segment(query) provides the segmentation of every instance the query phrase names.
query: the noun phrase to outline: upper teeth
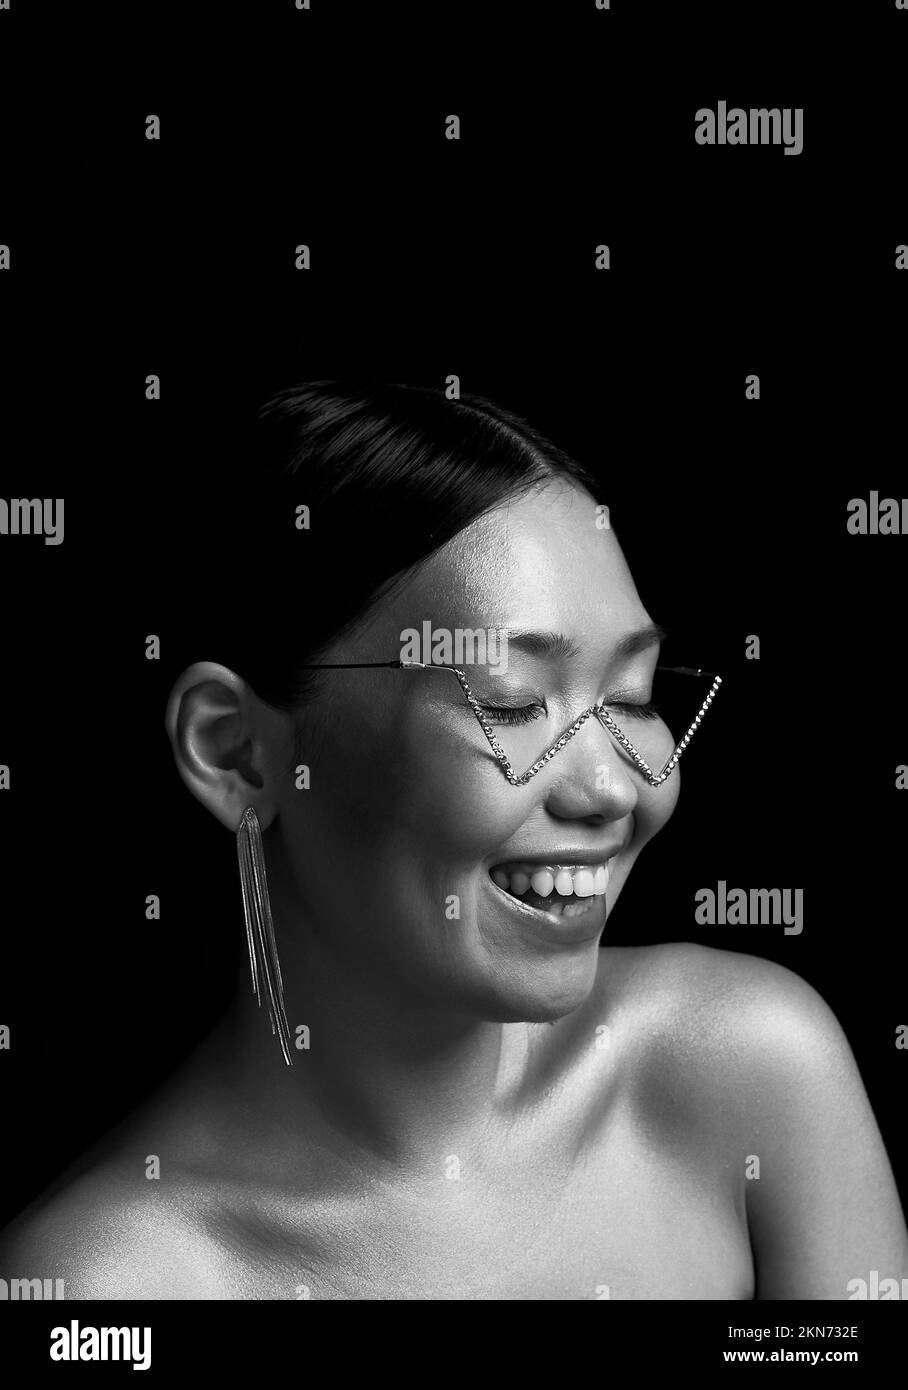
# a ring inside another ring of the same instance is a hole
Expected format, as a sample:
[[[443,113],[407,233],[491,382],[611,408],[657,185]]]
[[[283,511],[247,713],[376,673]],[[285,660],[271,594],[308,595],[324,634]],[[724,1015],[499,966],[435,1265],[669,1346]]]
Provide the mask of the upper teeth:
[[[526,862],[498,866],[491,871],[491,877],[497,886],[517,896],[524,895],[530,888],[541,897],[547,897],[554,891],[565,897],[572,894],[580,898],[606,894],[609,877],[609,867],[605,864],[535,866]]]

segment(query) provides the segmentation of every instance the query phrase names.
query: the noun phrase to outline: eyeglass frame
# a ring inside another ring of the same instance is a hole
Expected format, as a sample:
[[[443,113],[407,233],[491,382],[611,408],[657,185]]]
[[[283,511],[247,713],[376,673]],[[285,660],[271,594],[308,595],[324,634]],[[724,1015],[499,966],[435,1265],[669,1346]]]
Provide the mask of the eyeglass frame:
[[[462,670],[451,663],[428,663],[402,659],[387,662],[304,664],[299,669],[312,670],[362,669],[384,669],[450,671],[455,674],[466,699],[509,783],[514,786],[523,786],[572,739],[589,717],[594,714],[630,756],[649,784],[654,787],[662,784],[670,776],[701,722],[722,682],[722,677],[699,668],[666,666],[657,666],[654,670],[711,680],[712,684],[695,718],[659,773],[654,773],[642,756],[607,712],[606,702],[602,701],[584,710],[573,723],[526,772],[518,776],[474,695]]]

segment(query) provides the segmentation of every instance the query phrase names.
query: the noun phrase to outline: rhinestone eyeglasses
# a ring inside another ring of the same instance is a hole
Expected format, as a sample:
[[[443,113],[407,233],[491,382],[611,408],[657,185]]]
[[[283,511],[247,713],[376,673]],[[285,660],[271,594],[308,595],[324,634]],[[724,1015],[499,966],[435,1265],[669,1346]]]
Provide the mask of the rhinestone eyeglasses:
[[[686,677],[708,680],[712,683],[694,718],[659,772],[654,772],[643,756],[610,715],[605,700],[583,710],[569,727],[521,774],[517,773],[461,668],[447,663],[425,663],[412,660],[396,660],[385,662],[314,664],[302,666],[307,670],[371,669],[392,669],[410,671],[444,671],[455,675],[464,696],[508,782],[514,786],[524,786],[572,739],[591,716],[595,716],[628,755],[648,783],[654,787],[663,784],[674,770],[709,708],[722,682],[722,677],[701,669],[683,666],[658,666],[655,671]]]

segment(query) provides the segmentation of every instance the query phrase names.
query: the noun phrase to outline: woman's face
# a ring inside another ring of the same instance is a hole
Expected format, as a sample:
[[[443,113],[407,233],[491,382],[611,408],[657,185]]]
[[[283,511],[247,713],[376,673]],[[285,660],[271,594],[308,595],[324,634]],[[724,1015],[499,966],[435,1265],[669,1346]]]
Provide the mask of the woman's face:
[[[607,904],[610,912],[640,851],[672,814],[679,789],[678,771],[661,787],[651,788],[595,716],[523,787],[509,784],[452,674],[434,671],[330,671],[305,727],[301,760],[310,767],[310,789],[296,791],[292,778],[280,804],[277,831],[291,869],[301,931],[317,936],[318,949],[371,974],[397,998],[414,994],[429,1004],[491,1021],[553,1020],[578,1007],[593,987],[606,898],[580,896],[566,915],[530,908],[511,891],[521,863],[538,873],[564,865],[578,887],[597,886],[595,866],[608,862]],[[603,699],[630,705],[648,700],[659,648],[652,644],[632,656],[617,655],[618,642],[650,623],[613,533],[596,525],[596,504],[587,493],[559,480],[525,498],[506,502],[455,537],[328,659],[340,661],[389,661],[400,657],[405,629],[486,629],[563,634],[576,648],[575,656],[535,654],[509,642],[505,672],[478,665],[462,667],[478,701],[497,707],[545,706],[531,725],[539,756],[585,709]],[[657,771],[673,750],[673,739],[661,721],[641,721],[623,709],[617,722]],[[508,731],[500,716],[489,716],[506,743]],[[588,865],[593,879],[576,877]]]

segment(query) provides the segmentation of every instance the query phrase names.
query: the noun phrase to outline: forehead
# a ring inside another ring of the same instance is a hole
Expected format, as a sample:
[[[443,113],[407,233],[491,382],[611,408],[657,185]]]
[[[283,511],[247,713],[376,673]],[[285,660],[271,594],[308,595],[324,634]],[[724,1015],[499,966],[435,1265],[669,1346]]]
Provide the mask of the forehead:
[[[552,629],[580,639],[594,632],[606,638],[650,621],[613,531],[597,523],[597,500],[581,488],[558,479],[524,496],[509,499],[472,523],[429,559],[398,593],[387,616],[392,625],[411,626],[430,617],[437,625]]]

